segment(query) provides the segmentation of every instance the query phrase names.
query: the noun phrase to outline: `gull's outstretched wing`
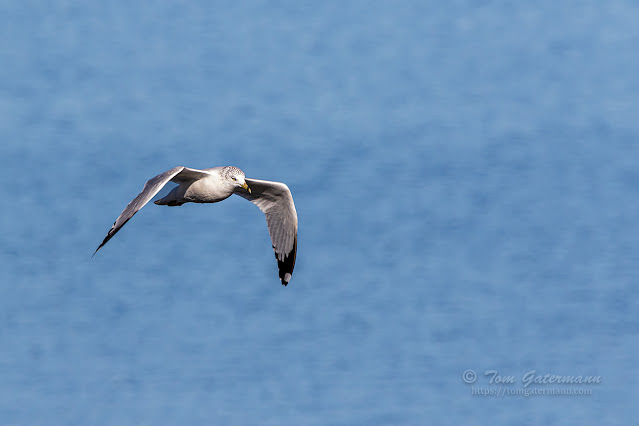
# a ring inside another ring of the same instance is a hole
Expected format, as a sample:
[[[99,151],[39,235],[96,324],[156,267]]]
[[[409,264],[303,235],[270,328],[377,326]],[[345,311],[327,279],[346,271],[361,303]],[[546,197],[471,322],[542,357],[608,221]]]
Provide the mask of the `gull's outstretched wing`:
[[[234,193],[250,201],[259,207],[266,217],[267,224],[273,247],[278,264],[279,274],[282,284],[286,286],[290,280],[294,268],[296,256],[298,223],[296,210],[291,193],[288,187],[283,183],[252,179],[245,179],[251,191],[250,193],[242,188],[237,188]]]
[[[94,253],[94,254],[108,242],[127,222],[138,211],[146,204],[170,181],[179,183],[189,181],[196,181],[210,174],[200,170],[187,168],[182,166],[179,166],[153,177],[146,182],[142,191],[129,203],[116,220],[103,241]]]

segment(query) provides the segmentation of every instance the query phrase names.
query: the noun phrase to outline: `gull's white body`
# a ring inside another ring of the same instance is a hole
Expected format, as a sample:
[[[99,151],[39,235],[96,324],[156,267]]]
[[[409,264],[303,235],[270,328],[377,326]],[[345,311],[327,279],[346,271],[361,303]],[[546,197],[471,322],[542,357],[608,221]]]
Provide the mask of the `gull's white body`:
[[[236,188],[236,185],[224,178],[222,174],[223,167],[217,167],[203,170],[187,169],[183,170],[178,181],[179,185],[172,190],[163,198],[155,202],[155,204],[162,205],[170,205],[171,202],[182,203],[190,202],[201,203],[213,203],[221,201],[231,196]],[[176,177],[171,180],[176,181]]]
[[[141,193],[133,199],[119,216],[96,252],[108,242],[130,218],[155,196],[169,181],[179,184],[164,197],[154,202],[159,205],[178,206],[188,202],[201,203],[213,203],[221,201],[235,194],[247,199],[257,205],[265,215],[283,286],[287,285],[291,278],[296,258],[297,238],[297,216],[292,196],[288,187],[282,183],[251,179],[246,179],[243,172],[236,167],[230,166],[200,170],[178,166],[147,181]]]

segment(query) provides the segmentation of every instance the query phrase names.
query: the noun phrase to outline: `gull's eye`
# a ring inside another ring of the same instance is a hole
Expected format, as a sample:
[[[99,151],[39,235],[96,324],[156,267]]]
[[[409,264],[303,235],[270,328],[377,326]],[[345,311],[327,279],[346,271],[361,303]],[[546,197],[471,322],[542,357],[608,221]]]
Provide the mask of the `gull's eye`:
[[[233,175],[232,180],[236,181],[237,180]]]

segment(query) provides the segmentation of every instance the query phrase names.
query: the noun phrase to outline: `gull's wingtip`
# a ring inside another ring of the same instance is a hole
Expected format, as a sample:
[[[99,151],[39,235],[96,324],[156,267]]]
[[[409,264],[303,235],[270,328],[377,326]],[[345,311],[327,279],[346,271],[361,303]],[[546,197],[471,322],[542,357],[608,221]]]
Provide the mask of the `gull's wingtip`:
[[[98,251],[107,243],[110,238],[110,237],[108,234],[104,241],[100,244],[93,254],[92,257],[93,258]]]
[[[291,273],[286,273],[281,279],[281,281],[282,285],[287,286],[292,276]]]

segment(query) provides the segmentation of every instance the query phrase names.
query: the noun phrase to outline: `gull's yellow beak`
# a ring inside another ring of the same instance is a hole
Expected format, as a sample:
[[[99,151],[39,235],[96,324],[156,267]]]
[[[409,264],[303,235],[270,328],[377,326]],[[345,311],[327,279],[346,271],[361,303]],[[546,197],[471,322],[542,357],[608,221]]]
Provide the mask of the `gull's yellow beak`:
[[[245,181],[241,186],[250,193],[251,193],[251,190],[246,183]]]

